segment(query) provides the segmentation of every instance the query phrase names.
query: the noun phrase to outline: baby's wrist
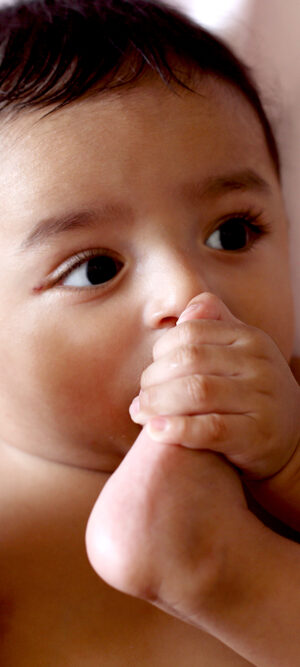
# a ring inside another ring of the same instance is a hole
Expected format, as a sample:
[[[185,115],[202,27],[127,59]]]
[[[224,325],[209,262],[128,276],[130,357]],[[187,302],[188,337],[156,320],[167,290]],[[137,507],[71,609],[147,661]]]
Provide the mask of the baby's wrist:
[[[255,574],[248,564],[249,552],[253,547],[251,539],[257,539],[257,532],[269,530],[246,508],[232,513],[231,521],[215,532],[208,558],[200,558],[198,567],[194,567],[192,571],[182,579],[182,590],[180,595],[175,597],[176,605],[172,604],[169,593],[165,594],[163,586],[160,591],[160,598],[154,603],[165,611],[203,629],[217,637],[222,631],[224,617],[228,616],[229,606],[232,614],[238,616],[240,607],[247,607],[251,605],[250,594]],[[180,577],[177,585],[181,586]]]
[[[230,554],[229,567],[220,570],[220,580],[215,582],[218,594],[211,597],[211,605],[207,605],[202,617],[202,628],[227,645],[253,664],[267,667],[287,664],[296,665],[298,647],[295,647],[294,636],[297,631],[299,614],[299,603],[294,582],[298,578],[299,562],[298,546],[272,532],[259,521],[250,511],[240,526],[233,549]],[[282,625],[282,611],[285,607],[288,598],[292,622]],[[294,572],[296,579],[290,578],[290,572]],[[274,626],[279,629],[274,635]]]
[[[247,480],[247,486],[254,497],[268,512],[300,533],[300,441],[299,441],[293,455],[289,461],[278,473],[266,479],[258,480]]]
[[[199,606],[199,625],[208,632],[221,639],[227,624],[234,629],[234,625],[239,625],[239,620],[245,613],[245,617],[257,603],[256,594],[256,583],[263,565],[262,553],[264,541],[268,542],[270,531],[248,510],[244,510],[233,523],[233,530],[220,553],[220,559],[216,558],[213,573],[210,582],[210,589],[207,589],[205,599],[201,598]],[[254,556],[249,561],[249,552]],[[255,554],[256,546],[258,553],[257,558]]]

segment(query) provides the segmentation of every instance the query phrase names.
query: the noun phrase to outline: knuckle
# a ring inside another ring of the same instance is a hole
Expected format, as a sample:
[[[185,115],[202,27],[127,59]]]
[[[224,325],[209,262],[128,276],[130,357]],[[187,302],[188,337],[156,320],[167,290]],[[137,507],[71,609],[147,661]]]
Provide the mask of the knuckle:
[[[258,328],[254,327],[246,326],[244,329],[244,340],[251,354],[254,354],[264,359],[267,355],[267,346],[269,346],[269,342],[270,340],[267,334]]]
[[[140,382],[141,389],[146,388],[149,383],[149,380],[151,376],[151,372],[150,368],[152,367],[148,367],[142,372]]]
[[[195,320],[191,321],[185,321],[178,327],[179,343],[182,347],[187,347],[195,344],[196,340],[196,331],[195,322],[199,324],[199,321]]]
[[[145,387],[147,382],[147,369],[142,372],[140,380],[140,384],[141,388]]]
[[[222,442],[227,439],[227,429],[225,420],[223,415],[217,414],[211,414],[209,420],[209,438],[212,442],[217,443]]]
[[[245,336],[246,342],[251,348],[252,349],[260,348],[261,346],[261,336],[259,331],[253,327],[249,327],[249,328],[245,330]]]
[[[140,406],[143,411],[147,411],[153,409],[155,409],[155,407],[157,403],[157,392],[156,387],[151,387],[146,390],[140,392]]]
[[[186,387],[188,395],[192,403],[192,405],[196,407],[200,405],[204,404],[209,400],[210,392],[210,382],[208,376],[198,375],[192,375],[186,378]]]
[[[181,416],[181,417],[176,418],[176,422],[174,419],[174,434],[177,438],[177,439],[181,441],[186,441],[184,440],[188,439],[189,433],[189,418],[185,416]]]
[[[176,351],[175,362],[186,367],[194,366],[198,362],[199,352],[198,346],[194,344],[190,343],[184,345]]]

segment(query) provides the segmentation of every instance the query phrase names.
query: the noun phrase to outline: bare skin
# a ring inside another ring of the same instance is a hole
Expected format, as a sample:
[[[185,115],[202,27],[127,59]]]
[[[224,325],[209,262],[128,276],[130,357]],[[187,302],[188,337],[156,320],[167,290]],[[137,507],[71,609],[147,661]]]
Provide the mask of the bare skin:
[[[131,419],[127,408],[139,391],[142,372],[151,364],[154,345],[172,328],[190,300],[207,290],[217,296],[241,322],[261,329],[273,339],[287,363],[292,355],[293,329],[286,218],[279,183],[258,121],[248,102],[222,84],[201,83],[201,96],[183,92],[176,96],[159,82],[144,81],[137,89],[83,101],[42,120],[40,111],[20,116],[2,127],[0,189],[1,204],[0,327],[1,371],[0,388],[2,528],[1,581],[3,616],[3,663],[17,667],[35,664],[78,665],[116,665],[132,661],[145,666],[172,664],[209,667],[248,664],[245,659],[218,640],[146,603],[112,590],[92,572],[84,550],[84,532],[89,513],[105,481],[120,465],[141,430]],[[264,233],[254,235],[245,252],[230,254],[212,249],[207,243],[225,218],[242,215],[241,226],[247,225],[249,215],[268,225]],[[91,254],[115,258],[114,274],[97,286],[89,284],[79,269]],[[210,454],[207,470],[233,496],[246,517],[239,481],[230,467],[220,470],[220,458]],[[71,214],[89,210],[94,212],[75,226]],[[53,222],[63,216],[65,231]],[[189,459],[198,453],[186,450]],[[255,537],[249,522],[249,538]]]
[[[125,459],[108,481],[98,499],[90,518],[87,533],[87,542],[90,559],[97,572],[111,585],[126,593],[148,601],[176,617],[211,634],[258,667],[279,667],[283,664],[297,665],[300,603],[299,594],[300,574],[298,545],[277,535],[267,528],[248,510],[239,478],[229,466],[215,454],[151,441],[144,429]]]
[[[219,297],[237,319],[270,335],[287,361],[291,358],[293,342],[293,312],[289,270],[287,224],[280,186],[257,117],[241,96],[224,86],[207,82],[200,96],[182,91],[178,95],[158,83],[145,82],[139,88],[103,98],[87,100],[41,120],[41,111],[21,116],[2,128],[2,168],[0,176],[0,194],[2,207],[0,285],[1,320],[0,335],[1,364],[0,393],[1,441],[36,455],[74,465],[112,473],[140,431],[128,414],[128,407],[139,390],[142,371],[151,363],[153,346],[176,321],[192,298],[207,291]],[[216,249],[208,245],[225,218],[240,218],[239,228],[248,229],[245,249],[234,253]],[[112,257],[112,277],[93,287],[75,264],[87,268],[86,254]],[[54,233],[54,222],[63,218],[69,230]],[[67,222],[80,212],[87,214],[76,227]],[[256,232],[247,227],[249,218],[259,226]]]
[[[250,664],[209,635],[159,610],[145,602],[123,594],[106,585],[91,568],[86,555],[84,539],[87,518],[107,475],[49,462],[11,449],[1,454],[1,565],[0,569],[1,605],[1,627],[0,660],[4,667],[29,667],[40,664],[46,667],[62,667],[66,665],[96,667],[103,664],[108,667],[117,667],[121,664],[140,664],[146,667],[171,665],[186,667],[187,660],[192,667],[215,667],[216,663],[226,667],[241,667]]]
[[[209,450],[221,453],[239,469],[244,480],[267,510],[300,532],[300,388],[283,356],[273,340],[259,329],[247,326],[232,315],[220,300],[209,294],[203,294],[192,300],[178,320],[178,325],[163,336],[153,348],[154,361],[142,374],[140,395],[131,405],[132,419],[142,425],[147,424],[148,433],[155,441],[173,444],[179,443],[188,448]]]

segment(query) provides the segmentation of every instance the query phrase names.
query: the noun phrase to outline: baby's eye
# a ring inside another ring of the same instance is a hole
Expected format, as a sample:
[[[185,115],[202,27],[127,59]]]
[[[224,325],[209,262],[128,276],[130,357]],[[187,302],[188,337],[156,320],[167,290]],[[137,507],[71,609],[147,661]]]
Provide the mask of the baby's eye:
[[[250,220],[246,217],[241,215],[232,217],[223,222],[208,238],[206,241],[206,245],[211,248],[218,250],[229,251],[236,251],[245,249],[253,243],[262,233],[262,227],[255,222],[255,218]]]
[[[64,286],[78,288],[96,287],[97,286],[108,282],[116,276],[123,267],[123,263],[115,257],[108,255],[99,253],[86,259],[78,257],[78,260],[74,268],[69,268],[64,278],[63,275],[59,283]]]

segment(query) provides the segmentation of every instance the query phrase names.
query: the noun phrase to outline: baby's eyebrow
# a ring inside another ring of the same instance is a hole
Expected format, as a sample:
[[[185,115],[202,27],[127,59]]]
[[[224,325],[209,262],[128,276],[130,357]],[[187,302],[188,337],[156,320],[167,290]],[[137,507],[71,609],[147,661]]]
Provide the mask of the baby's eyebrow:
[[[122,203],[110,202],[100,208],[71,211],[60,216],[55,216],[43,219],[36,224],[28,235],[21,243],[20,250],[22,251],[39,246],[50,238],[66,232],[82,228],[95,227],[102,222],[108,223],[122,219],[130,219],[134,213],[130,207]],[[271,194],[271,186],[257,173],[250,169],[209,177],[198,183],[191,183],[185,184],[180,188],[183,195],[189,199],[210,198],[215,198],[236,190],[251,190]]]
[[[69,212],[60,216],[54,216],[40,220],[33,228],[27,237],[21,242],[20,250],[22,251],[39,246],[50,238],[64,233],[82,228],[89,228],[97,227],[101,222],[106,224],[114,221],[117,219],[127,219],[131,214],[131,209],[127,206],[116,203],[107,203],[100,208],[92,209],[86,209]]]
[[[271,188],[267,181],[261,177],[258,173],[251,169],[246,169],[215,176],[209,176],[200,183],[186,184],[183,187],[183,194],[189,198],[193,199],[206,198],[217,198],[233,191],[243,190],[247,190],[259,192],[267,194],[271,194]]]

